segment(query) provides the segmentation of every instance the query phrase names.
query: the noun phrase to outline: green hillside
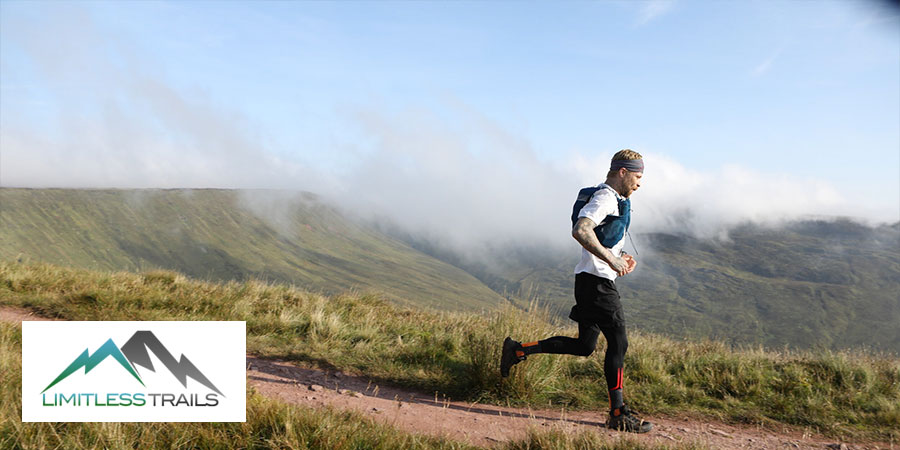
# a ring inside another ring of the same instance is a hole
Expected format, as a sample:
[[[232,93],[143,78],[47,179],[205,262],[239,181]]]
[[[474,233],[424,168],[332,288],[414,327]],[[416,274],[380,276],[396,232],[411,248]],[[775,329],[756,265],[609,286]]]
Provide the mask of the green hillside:
[[[802,221],[771,228],[746,225],[732,229],[726,239],[699,239],[688,235],[654,234],[637,236],[639,270],[617,281],[625,306],[627,320],[638,328],[680,337],[707,337],[731,343],[758,344],[777,349],[784,346],[833,349],[867,347],[900,353],[900,224],[873,228],[845,220],[832,221]],[[565,318],[573,302],[573,270],[581,251],[575,246],[568,252],[552,252],[545,249],[517,249],[517,257],[503,259],[504,266],[466,263],[421,242],[410,241],[412,245],[447,261],[451,261],[475,275],[498,292],[507,292],[537,301]]]
[[[85,271],[42,264],[0,263],[0,304],[27,308],[39,315],[71,320],[246,320],[248,353],[362,375],[381,385],[400,385],[458,400],[494,404],[604,412],[608,407],[601,352],[582,359],[563,355],[535,355],[513,368],[510,378],[501,380],[498,367],[502,339],[508,335],[523,339],[576,332],[574,324],[554,325],[542,311],[525,313],[511,307],[498,308],[488,314],[432,312],[389,304],[376,296],[349,294],[327,297],[295,287],[254,282],[217,284],[194,281],[172,272],[158,271],[141,274]],[[647,415],[667,414],[704,419],[727,420],[782,431],[786,424],[796,432],[811,431],[839,438],[857,438],[896,442],[900,435],[900,358],[863,351],[766,351],[756,348],[733,348],[721,342],[677,340],[634,330],[625,360],[628,403]],[[0,423],[13,415],[12,402],[0,402]],[[249,413],[260,410],[252,405],[248,413],[250,426],[268,428]],[[5,389],[0,392],[8,396],[21,390]],[[576,448],[595,448],[589,443]],[[202,432],[208,437],[215,429]]]
[[[635,304],[634,317],[646,316],[650,328],[674,334],[684,326],[701,335],[737,342],[752,342],[774,347],[786,345],[832,348],[871,347],[900,353],[900,236],[896,228],[872,228],[846,221],[832,222],[801,222],[774,229],[746,226],[731,230],[728,242],[713,242],[684,237],[656,235],[648,236],[648,242],[658,254],[648,255],[645,274],[628,283],[624,295]]]
[[[331,294],[350,289],[381,292],[396,301],[446,310],[476,310],[496,307],[503,299],[468,273],[428,256],[395,239],[352,223],[308,194],[268,191],[196,190],[81,190],[4,188],[0,190],[0,260],[42,261],[79,268],[138,271],[159,268],[176,270],[194,278],[218,281],[258,279],[297,284]]]
[[[0,190],[0,261],[42,261],[79,268],[139,271],[156,268],[174,269],[193,278],[217,281],[259,279],[296,284],[330,294],[352,289],[382,292],[393,301],[443,310],[477,310],[492,308],[509,300],[525,309],[531,301],[550,309],[564,322],[572,301],[572,270],[580,254],[576,243],[566,252],[527,247],[494,249],[493,263],[472,263],[458,254],[389,226],[367,226],[352,222],[311,194],[265,191],[202,190],[113,190],[5,189]],[[732,229],[726,239],[700,239],[684,234],[637,235],[639,270],[618,281],[630,325],[676,337],[713,338],[733,344],[836,349],[866,347],[900,353],[900,224],[873,228],[844,220],[797,222],[778,227],[743,226]]]

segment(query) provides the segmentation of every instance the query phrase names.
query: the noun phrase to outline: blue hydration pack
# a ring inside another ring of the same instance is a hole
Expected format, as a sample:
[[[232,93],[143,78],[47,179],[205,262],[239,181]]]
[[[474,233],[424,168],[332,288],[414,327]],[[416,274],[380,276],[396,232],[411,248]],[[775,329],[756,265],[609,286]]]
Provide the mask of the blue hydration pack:
[[[593,229],[599,241],[604,247],[611,248],[617,244],[625,236],[630,224],[630,199],[618,199],[619,216],[609,215],[598,225]],[[603,187],[600,186],[582,188],[573,206],[573,210],[571,218],[573,228],[582,209],[587,204],[595,193]]]

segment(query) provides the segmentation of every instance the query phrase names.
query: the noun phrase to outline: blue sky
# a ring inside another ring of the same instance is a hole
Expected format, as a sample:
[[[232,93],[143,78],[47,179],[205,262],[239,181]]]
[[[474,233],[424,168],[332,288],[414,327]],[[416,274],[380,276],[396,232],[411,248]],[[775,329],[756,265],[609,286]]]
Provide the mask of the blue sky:
[[[725,222],[766,215],[766,198],[778,197],[776,213],[858,215],[877,221],[900,221],[900,11],[878,1],[781,2],[654,1],[650,2],[32,2],[2,1],[0,11],[0,183],[6,186],[229,187],[291,187],[328,192],[368,187],[371,204],[414,200],[391,195],[424,189],[430,182],[483,186],[484,190],[447,189],[445,201],[465,204],[470,196],[503,196],[508,190],[491,177],[509,183],[546,183],[532,192],[560,192],[541,200],[556,203],[576,185],[601,181],[610,154],[627,146],[648,155],[648,181],[652,180],[654,156],[666,175],[647,187],[647,200],[658,203],[653,214],[665,215],[667,185],[685,182],[696,190],[681,192],[688,198],[722,190],[737,197],[719,197],[712,203],[756,205],[746,211],[724,208]],[[738,193],[780,183],[744,200]]]

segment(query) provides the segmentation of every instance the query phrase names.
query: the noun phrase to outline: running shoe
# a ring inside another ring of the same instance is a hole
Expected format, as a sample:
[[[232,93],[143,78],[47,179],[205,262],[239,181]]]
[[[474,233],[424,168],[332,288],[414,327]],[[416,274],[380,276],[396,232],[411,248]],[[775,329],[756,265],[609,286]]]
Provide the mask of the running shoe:
[[[507,336],[503,344],[500,365],[501,376],[505,378],[509,376],[510,367],[526,359],[520,343]]]
[[[610,416],[607,422],[607,427],[616,430],[637,433],[645,433],[650,431],[653,427],[652,423],[643,420],[639,418],[625,405],[620,408],[616,409],[610,411]]]

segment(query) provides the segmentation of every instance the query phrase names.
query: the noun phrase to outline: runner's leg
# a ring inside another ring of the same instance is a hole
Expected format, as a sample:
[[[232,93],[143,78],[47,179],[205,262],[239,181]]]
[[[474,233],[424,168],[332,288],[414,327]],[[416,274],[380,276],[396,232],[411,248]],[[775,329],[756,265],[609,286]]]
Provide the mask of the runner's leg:
[[[609,391],[610,407],[612,411],[619,408],[624,404],[623,397],[623,385],[624,357],[628,347],[628,343],[626,331],[624,325],[612,327],[604,327],[602,331],[607,341],[607,348],[604,361],[604,373],[606,378]]]
[[[556,336],[539,341],[522,344],[522,350],[525,355],[537,353],[562,354],[567,354],[581,356],[587,356],[591,355],[596,347],[601,330],[597,325],[589,324],[579,323],[579,328],[578,337],[574,338],[563,336]]]

